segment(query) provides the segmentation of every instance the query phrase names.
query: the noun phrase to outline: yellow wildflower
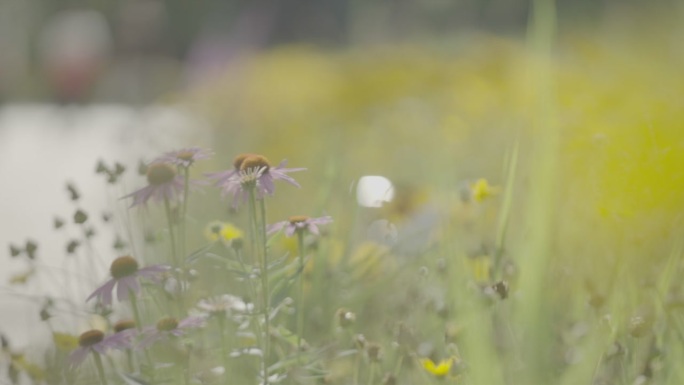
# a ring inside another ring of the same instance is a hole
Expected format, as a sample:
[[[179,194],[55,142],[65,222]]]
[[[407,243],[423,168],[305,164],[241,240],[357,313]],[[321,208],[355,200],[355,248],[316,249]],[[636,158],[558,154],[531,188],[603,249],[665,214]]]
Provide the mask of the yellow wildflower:
[[[244,232],[234,225],[230,223],[218,221],[214,221],[207,224],[204,230],[205,238],[211,242],[216,242],[220,241],[229,245],[231,241],[235,239],[244,237]]]
[[[453,365],[457,359],[454,357],[449,357],[451,358],[441,360],[439,363],[435,364],[430,358],[426,358],[420,359],[420,363],[425,370],[431,374],[437,377],[443,377],[447,376],[450,372]]]
[[[485,200],[498,193],[498,188],[490,185],[486,179],[481,178],[476,181],[470,185],[471,195],[474,200],[479,203]]]
[[[473,258],[467,258],[467,264],[472,273],[474,280],[478,283],[486,283],[490,282],[491,278],[491,271],[493,266],[493,262],[492,258],[488,255],[480,255]]]

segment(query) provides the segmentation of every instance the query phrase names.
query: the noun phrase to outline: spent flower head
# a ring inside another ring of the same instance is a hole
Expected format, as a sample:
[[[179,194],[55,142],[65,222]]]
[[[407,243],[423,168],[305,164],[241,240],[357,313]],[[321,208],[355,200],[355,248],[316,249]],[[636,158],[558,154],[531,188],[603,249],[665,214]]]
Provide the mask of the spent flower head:
[[[288,238],[292,236],[297,232],[303,232],[307,231],[315,235],[319,235],[320,233],[318,226],[328,224],[332,222],[332,217],[328,216],[313,218],[306,216],[291,216],[285,221],[278,222],[268,226],[267,234],[272,234],[285,228],[285,234]]]
[[[139,278],[146,278],[159,282],[161,274],[170,269],[170,267],[165,265],[153,265],[141,268],[136,260],[130,256],[123,256],[114,260],[110,267],[110,271],[112,278],[99,287],[88,297],[86,301],[96,297],[99,298],[103,305],[110,305],[112,302],[112,292],[116,286],[117,292],[117,297],[119,301],[129,299],[131,295],[137,295],[140,291],[140,287]]]

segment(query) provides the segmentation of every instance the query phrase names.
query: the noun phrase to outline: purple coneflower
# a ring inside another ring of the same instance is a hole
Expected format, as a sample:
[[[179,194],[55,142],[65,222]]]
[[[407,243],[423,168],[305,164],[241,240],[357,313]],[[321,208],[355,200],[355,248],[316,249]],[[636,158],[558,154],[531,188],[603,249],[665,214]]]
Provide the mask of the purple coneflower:
[[[150,326],[143,329],[142,334],[144,337],[139,344],[140,348],[145,348],[157,342],[168,338],[172,336],[178,337],[186,334],[188,330],[203,327],[205,323],[205,318],[196,316],[191,316],[179,321],[175,318],[170,317],[159,320],[155,326]]]
[[[112,278],[96,290],[88,297],[86,302],[95,297],[99,297],[103,305],[110,305],[112,302],[112,292],[117,285],[117,297],[120,302],[127,299],[132,295],[137,295],[140,290],[140,285],[138,279],[142,277],[157,281],[160,274],[170,269],[170,267],[165,265],[155,265],[139,268],[138,262],[132,256],[123,256],[114,260],[111,265],[110,270]]]
[[[269,226],[267,231],[268,235],[278,231],[285,227],[285,235],[288,237],[292,237],[297,231],[307,231],[315,235],[319,235],[320,234],[318,226],[328,224],[333,221],[331,216],[327,216],[316,218],[311,218],[307,216],[292,216],[287,219],[289,220],[275,223]]]
[[[267,158],[263,156],[255,154],[241,154],[235,158],[232,170],[217,173],[207,174],[207,176],[217,180],[216,185],[221,188],[223,195],[233,195],[233,207],[237,206],[239,202],[243,202],[248,198],[249,188],[255,188],[257,196],[260,200],[266,195],[273,195],[275,191],[274,180],[282,180],[300,188],[300,185],[287,173],[306,170],[303,168],[285,168],[288,160],[284,160],[277,166],[273,167]]]
[[[70,354],[69,359],[70,366],[78,366],[83,362],[89,353],[93,352],[99,354],[103,354],[110,349],[117,349],[122,350],[130,347],[132,339],[134,335],[133,330],[119,332],[105,337],[104,333],[99,330],[90,330],[80,335],[79,340],[79,347]]]
[[[154,160],[152,163],[165,163],[174,165],[185,168],[189,168],[195,161],[210,158],[214,154],[211,150],[198,147],[190,147],[168,152]]]
[[[168,163],[151,163],[147,169],[147,174],[148,186],[142,188],[134,192],[123,197],[122,199],[132,197],[133,201],[130,207],[147,204],[150,199],[157,201],[171,201],[182,195],[184,190],[184,181],[183,177],[177,174],[175,169]]]

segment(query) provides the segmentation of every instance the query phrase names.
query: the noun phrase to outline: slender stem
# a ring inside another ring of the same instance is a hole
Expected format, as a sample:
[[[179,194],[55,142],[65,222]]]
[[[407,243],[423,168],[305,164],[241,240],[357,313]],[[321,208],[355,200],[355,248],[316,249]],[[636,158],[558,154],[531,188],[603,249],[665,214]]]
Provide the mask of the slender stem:
[[[128,368],[130,372],[134,372],[135,370],[132,352],[131,349],[126,349],[125,351]]]
[[[354,367],[353,380],[353,385],[358,385],[359,383],[359,377],[361,362],[362,354],[362,350],[358,348],[357,347],[358,352],[357,353]]]
[[[374,375],[375,377],[375,362],[372,361],[370,364],[369,374],[368,381],[368,385],[373,385]]]
[[[404,355],[402,351],[399,356],[398,361],[394,370],[394,373],[395,377],[399,377],[399,374],[403,363],[404,357]]]
[[[270,327],[270,316],[269,312],[270,304],[269,298],[268,271],[266,246],[265,237],[265,223],[263,220],[265,217],[265,207],[262,199],[261,204],[262,215],[261,216],[262,220],[260,224],[257,215],[255,186],[248,186],[249,196],[249,203],[254,233],[252,238],[263,242],[263,248],[254,248],[255,255],[257,255],[256,259],[258,262],[258,252],[262,252],[261,266],[260,270],[262,298],[262,311],[264,318],[263,336],[261,341],[262,355],[262,368],[263,384],[268,385],[268,360],[270,349],[269,345]]]
[[[164,205],[168,223],[168,227],[170,238],[171,249],[174,266],[175,268],[179,267],[178,259],[176,249],[176,243],[175,236],[173,228],[173,221],[171,209],[169,200],[165,196],[164,201]]]
[[[225,314],[219,314],[217,317],[218,321],[221,346],[224,369],[226,372],[228,369],[228,356],[229,358],[225,336]]]
[[[107,385],[107,381],[106,379],[101,357],[99,353],[93,350],[92,352],[96,368],[101,381],[102,385]]]
[[[260,200],[261,220],[259,227],[263,249],[262,250],[262,269],[261,273],[264,301],[264,381],[264,385],[268,385],[268,359],[270,352],[270,296],[268,274],[268,255],[266,233],[266,224],[265,203],[264,199]]]
[[[142,330],[142,323],[139,310],[137,304],[137,299],[135,291],[129,290],[129,298],[131,303],[131,307],[133,312],[135,323],[136,328],[140,333]]]
[[[184,259],[186,255],[186,239],[187,215],[187,211],[189,196],[189,167],[183,167],[184,185],[184,189],[182,209],[180,223],[180,249],[181,255]]]
[[[175,233],[173,227],[173,219],[169,200],[166,196],[164,199],[164,203],[168,224],[168,228],[170,237],[171,251],[174,267],[174,275],[176,280],[177,288],[176,288],[178,296],[177,300],[179,314],[183,314],[183,307],[182,286],[181,275],[179,271],[180,265],[177,252],[176,245],[176,240]]]
[[[299,253],[299,288],[298,295],[299,305],[296,307],[297,311],[297,339],[298,357],[301,357],[302,347],[302,342],[304,327],[304,257],[305,253],[304,242],[304,233],[302,229],[297,230]]]

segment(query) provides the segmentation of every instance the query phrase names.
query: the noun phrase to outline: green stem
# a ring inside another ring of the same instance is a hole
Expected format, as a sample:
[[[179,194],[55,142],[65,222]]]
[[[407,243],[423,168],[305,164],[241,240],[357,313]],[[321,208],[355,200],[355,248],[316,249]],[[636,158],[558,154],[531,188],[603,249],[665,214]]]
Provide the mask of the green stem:
[[[219,332],[222,352],[222,356],[224,368],[226,372],[228,369],[228,360],[229,354],[228,356],[227,346],[225,338],[225,314],[219,314],[217,318],[218,318]]]
[[[185,258],[186,246],[186,241],[187,211],[189,196],[189,170],[188,166],[183,168],[184,180],[184,189],[182,210],[181,214],[180,229],[180,246],[181,256]]]
[[[375,362],[371,362],[369,371],[368,384],[369,385],[373,385],[373,382],[375,374]]]
[[[99,353],[95,351],[92,351],[93,356],[96,368],[101,381],[102,385],[107,385],[107,381],[106,379],[101,357]]]
[[[176,249],[176,244],[175,235],[173,229],[173,221],[171,209],[169,200],[165,196],[164,201],[164,205],[168,223],[168,228],[170,237],[171,251],[172,256],[174,265],[174,268],[178,268],[179,266],[177,254]]]
[[[354,367],[353,380],[353,385],[358,385],[359,383],[359,377],[361,362],[362,354],[362,350],[358,348],[357,349],[357,354]]]
[[[131,303],[131,307],[133,312],[135,323],[136,328],[140,333],[142,330],[142,323],[139,310],[137,304],[137,298],[136,293],[131,290],[129,292],[129,298]]]
[[[297,230],[299,253],[299,289],[298,294],[299,306],[297,306],[297,339],[298,357],[301,357],[302,347],[302,340],[304,328],[304,257],[305,253],[304,242],[304,232],[301,230]]]
[[[132,352],[130,349],[126,349],[126,351],[125,351],[128,368],[130,372],[134,372],[135,370]]]
[[[268,274],[268,255],[266,233],[266,224],[265,203],[264,199],[260,199],[261,221],[259,227],[263,249],[262,250],[262,269],[261,273],[264,301],[264,385],[268,385],[268,359],[270,352],[270,298]]]
[[[252,219],[254,233],[252,238],[263,242],[263,248],[258,248],[262,253],[261,265],[260,272],[262,296],[262,311],[264,318],[263,336],[261,340],[262,356],[262,368],[263,384],[268,385],[268,360],[270,349],[269,345],[270,329],[270,316],[269,312],[270,304],[269,298],[268,271],[266,246],[265,237],[265,222],[263,221],[265,217],[265,207],[261,199],[262,221],[260,224],[257,215],[255,186],[247,187],[249,190],[249,200],[250,212]],[[258,254],[256,246],[253,250]]]
[[[176,281],[177,287],[178,300],[176,301],[178,305],[178,314],[183,314],[183,307],[182,286],[181,275],[179,271],[180,265],[177,252],[176,245],[177,245],[176,240],[175,233],[173,229],[173,221],[171,209],[169,200],[165,196],[164,200],[164,204],[168,223],[168,228],[170,237],[171,251],[174,266],[173,270]]]

